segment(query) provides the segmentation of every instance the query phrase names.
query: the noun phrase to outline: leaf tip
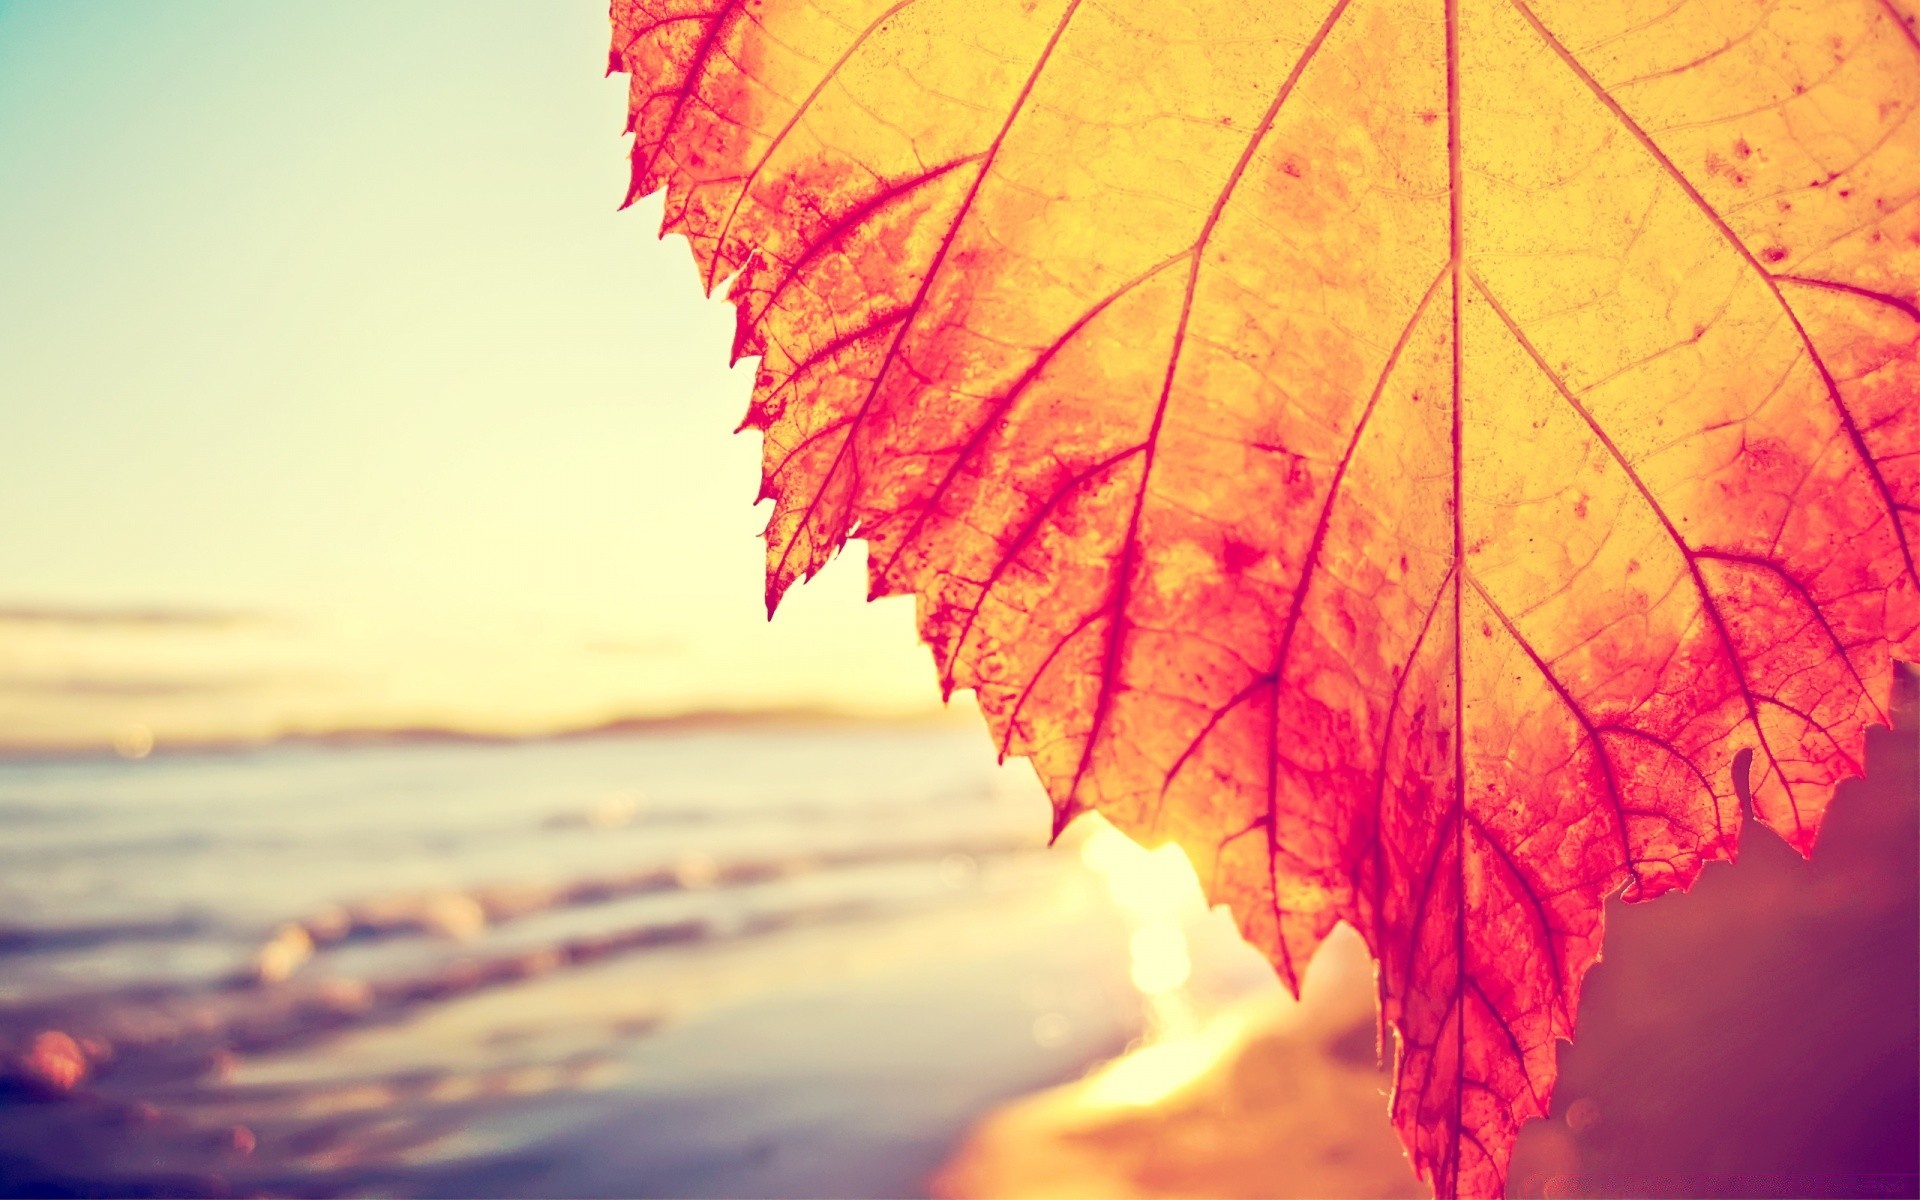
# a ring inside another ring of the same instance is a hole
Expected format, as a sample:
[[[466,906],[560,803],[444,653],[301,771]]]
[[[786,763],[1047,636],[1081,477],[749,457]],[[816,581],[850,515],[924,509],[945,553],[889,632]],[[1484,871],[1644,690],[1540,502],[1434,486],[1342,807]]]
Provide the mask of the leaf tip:
[[[1085,808],[1072,798],[1056,806],[1053,815],[1052,828],[1048,843],[1050,847],[1054,845],[1074,819],[1079,816]]]

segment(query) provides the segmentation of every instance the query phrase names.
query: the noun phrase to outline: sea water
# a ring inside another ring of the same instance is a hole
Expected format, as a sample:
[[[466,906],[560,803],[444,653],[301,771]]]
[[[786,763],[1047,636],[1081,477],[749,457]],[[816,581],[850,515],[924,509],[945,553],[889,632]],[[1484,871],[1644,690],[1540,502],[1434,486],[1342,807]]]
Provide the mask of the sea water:
[[[44,1190],[446,1194],[909,1194],[975,1116],[1003,1098],[1077,1074],[1141,1034],[1146,1008],[1128,973],[1129,919],[1070,846],[1047,850],[1048,807],[1024,762],[999,766],[979,729],[943,727],[734,729],[502,744],[289,745],[243,752],[0,764],[0,1049],[14,1066],[0,1098],[0,1184]],[[1254,986],[1239,961],[1214,971],[1218,988]]]

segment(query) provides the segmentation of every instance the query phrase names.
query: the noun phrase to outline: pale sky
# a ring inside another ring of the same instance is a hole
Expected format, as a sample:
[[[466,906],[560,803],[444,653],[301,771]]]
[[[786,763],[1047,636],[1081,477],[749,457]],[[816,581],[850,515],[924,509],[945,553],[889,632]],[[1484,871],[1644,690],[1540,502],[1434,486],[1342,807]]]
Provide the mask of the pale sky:
[[[876,713],[932,708],[938,690],[904,598],[867,606],[858,544],[813,584],[795,590],[770,627],[762,610],[756,434],[731,434],[744,410],[752,364],[729,371],[730,311],[702,297],[685,243],[657,240],[658,201],[625,211],[624,77],[605,78],[606,20],[602,0],[342,0],[324,3],[0,1],[0,699],[0,744],[101,744],[134,723],[167,740],[259,735],[283,728],[422,722],[523,730],[693,709],[817,706]]]

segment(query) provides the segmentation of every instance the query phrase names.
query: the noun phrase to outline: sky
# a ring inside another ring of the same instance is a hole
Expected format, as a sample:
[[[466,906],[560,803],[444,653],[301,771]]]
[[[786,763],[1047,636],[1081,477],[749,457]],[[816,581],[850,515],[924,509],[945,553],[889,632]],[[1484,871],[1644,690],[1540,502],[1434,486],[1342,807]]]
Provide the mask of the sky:
[[[703,295],[685,242],[658,239],[658,198],[618,211],[627,180],[623,77],[605,78],[607,23],[600,0],[344,0],[319,6],[188,0],[141,6],[110,0],[0,0],[0,510],[0,748],[251,739],[291,730],[422,724],[520,733],[706,709],[824,708],[874,716],[926,711],[938,702],[930,655],[914,638],[910,599],[864,604],[864,556],[857,544],[765,621],[756,433],[732,434],[745,408],[752,363],[727,369],[731,311]]]

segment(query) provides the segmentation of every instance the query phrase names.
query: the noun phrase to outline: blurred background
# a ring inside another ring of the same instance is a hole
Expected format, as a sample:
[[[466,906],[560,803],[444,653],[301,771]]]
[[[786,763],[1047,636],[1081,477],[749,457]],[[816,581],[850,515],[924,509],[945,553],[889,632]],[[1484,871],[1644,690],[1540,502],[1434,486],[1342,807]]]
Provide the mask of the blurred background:
[[[1389,1129],[1365,952],[1350,935],[1329,942],[1296,1003],[1202,899],[1183,860],[1084,820],[1048,851],[1046,804],[1023,762],[1001,767],[968,704],[941,711],[905,599],[868,605],[857,551],[763,619],[755,438],[733,437],[751,372],[726,369],[731,314],[700,295],[685,245],[656,239],[658,200],[624,213],[623,79],[604,80],[606,17],[598,2],[328,4],[0,2],[0,987],[0,1195],[1399,1196],[1418,1192]],[[1551,1119],[1529,1127],[1514,1166],[1514,1195],[1915,1195],[1920,986],[1912,678],[1898,731],[1875,733],[1866,782],[1848,785],[1812,865],[1758,829],[1690,895],[1615,913]]]

